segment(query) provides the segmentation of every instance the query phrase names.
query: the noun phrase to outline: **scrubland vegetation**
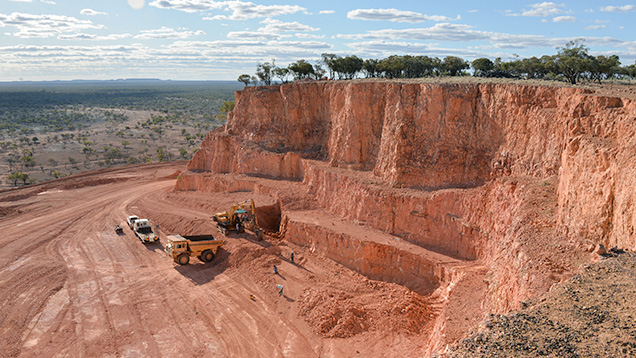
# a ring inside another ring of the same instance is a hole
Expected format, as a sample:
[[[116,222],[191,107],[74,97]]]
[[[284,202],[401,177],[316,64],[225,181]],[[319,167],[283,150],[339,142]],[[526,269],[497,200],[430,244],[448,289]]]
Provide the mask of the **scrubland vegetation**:
[[[203,82],[139,81],[130,80],[126,81],[108,81],[38,82],[0,83],[0,173],[4,174],[0,183],[0,187],[23,185],[58,178],[82,171],[117,165],[156,161],[167,161],[191,158],[202,140],[210,130],[223,124],[225,120],[225,113],[230,109],[235,91],[240,85],[234,82]]]

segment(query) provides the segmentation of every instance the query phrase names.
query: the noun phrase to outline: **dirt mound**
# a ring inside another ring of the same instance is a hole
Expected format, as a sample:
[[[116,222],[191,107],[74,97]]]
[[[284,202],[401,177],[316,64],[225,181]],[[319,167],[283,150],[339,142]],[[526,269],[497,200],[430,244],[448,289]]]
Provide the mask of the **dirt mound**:
[[[306,289],[301,296],[299,306],[299,315],[305,319],[318,333],[325,337],[335,337],[344,338],[353,336],[365,331],[384,331],[397,332],[412,335],[417,335],[430,328],[435,305],[429,300],[401,286],[382,282],[367,280],[353,290],[346,291],[338,290],[330,287]]]
[[[302,293],[299,309],[299,314],[304,317],[311,325],[315,327],[316,331],[325,337],[333,337],[346,338],[357,334],[368,329],[367,313],[361,304],[353,302],[353,296],[344,292],[338,292],[326,289],[325,290],[307,289]]]

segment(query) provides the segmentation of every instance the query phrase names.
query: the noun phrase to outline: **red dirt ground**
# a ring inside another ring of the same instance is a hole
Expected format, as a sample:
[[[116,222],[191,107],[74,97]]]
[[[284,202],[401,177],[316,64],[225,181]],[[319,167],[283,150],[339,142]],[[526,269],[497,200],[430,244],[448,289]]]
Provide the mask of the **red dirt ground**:
[[[272,205],[271,199],[246,192],[222,193],[173,192],[176,178],[184,163],[131,166],[89,173],[28,187],[0,192],[0,229],[4,234],[0,240],[0,336],[3,342],[2,357],[64,356],[79,357],[197,356],[216,357],[322,357],[379,356],[392,357],[421,356],[425,350],[432,317],[436,310],[435,295],[423,297],[399,285],[371,280],[332,261],[289,243],[270,237],[258,243],[252,234],[228,234],[227,243],[211,263],[204,264],[194,257],[188,266],[178,266],[162,251],[167,233],[220,235],[211,219],[212,213],[228,208],[231,204],[252,197],[260,205]],[[143,245],[127,227],[121,237],[112,230],[117,223],[125,227],[125,217],[132,214],[148,217],[159,227],[161,243]],[[276,287],[284,284],[284,296],[279,296]],[[272,266],[278,265],[279,275],[273,275]],[[295,264],[289,261],[291,251],[295,253]]]

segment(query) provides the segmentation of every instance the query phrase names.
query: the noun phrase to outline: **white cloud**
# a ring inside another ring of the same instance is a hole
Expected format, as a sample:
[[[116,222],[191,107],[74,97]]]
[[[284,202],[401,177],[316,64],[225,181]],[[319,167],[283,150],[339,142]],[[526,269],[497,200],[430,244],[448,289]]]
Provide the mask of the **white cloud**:
[[[295,36],[299,38],[314,39],[320,39],[326,37],[323,35],[318,35],[303,33],[296,33]]]
[[[295,22],[284,22],[274,19],[268,18],[260,22],[261,24],[265,24],[265,26],[260,28],[256,31],[236,31],[228,33],[227,37],[233,39],[248,39],[271,40],[279,40],[287,37],[291,37],[291,35],[282,35],[282,33],[291,32],[311,32],[320,30],[315,28]]]
[[[105,41],[118,40],[132,37],[132,34],[112,34],[104,36],[95,35],[93,34],[77,33],[75,34],[61,34],[57,36],[57,39],[62,40],[84,40],[101,41]]]
[[[562,4],[556,4],[553,2],[543,2],[530,5],[530,9],[523,9],[521,13],[513,13],[512,11],[508,11],[508,16],[515,16],[538,17],[546,17],[565,13],[568,12],[563,9],[564,5]]]
[[[282,35],[278,33],[273,33],[254,31],[235,31],[227,33],[227,37],[231,39],[252,40],[279,40],[285,37],[292,37],[289,35]]]
[[[476,13],[479,11],[475,9],[472,9],[467,11],[470,13]]]
[[[586,27],[585,30],[597,30],[601,29],[606,28],[606,25],[590,25]]]
[[[203,11],[215,10],[224,8],[226,6],[224,2],[220,2],[209,0],[154,0],[148,5],[155,7],[163,9],[171,9],[191,13]]]
[[[57,4],[54,1],[50,0],[40,0],[41,3],[55,5]],[[8,1],[16,2],[20,2],[29,3],[33,2],[33,0],[10,0]]]
[[[439,57],[454,56],[473,58],[484,57],[488,57],[492,55],[470,49],[441,48],[434,44],[429,44],[402,42],[372,41],[360,42],[347,44],[352,48],[359,52],[366,53],[379,57],[386,57],[396,53],[407,53],[413,55],[422,55]],[[505,57],[505,54],[495,54],[499,57]]]
[[[180,32],[168,27],[161,27],[160,29],[146,30],[142,30],[140,35],[133,36],[136,39],[186,39],[195,36],[203,35],[206,33],[200,30],[198,31],[182,31]]]
[[[551,20],[554,22],[576,22],[576,18],[572,16],[557,16],[559,17],[555,17]]]
[[[601,6],[600,11],[607,12],[628,12],[635,11],[636,9],[636,5],[624,5],[622,6],[608,6],[602,7]]]
[[[336,12],[333,10],[323,10],[318,13],[320,14],[332,14]]]
[[[349,39],[362,39],[376,41],[394,41],[398,39],[445,41],[467,42],[470,41],[485,41],[490,42],[493,48],[521,49],[531,47],[553,47],[562,46],[569,41],[578,38],[550,38],[540,35],[534,35],[512,34],[482,31],[474,30],[471,26],[462,24],[439,23],[427,28],[388,29],[369,31],[363,34],[345,34],[337,35],[338,38]],[[601,38],[587,37],[586,44],[590,45],[615,46],[623,44],[625,42],[620,40],[606,37]]]
[[[97,25],[89,20],[82,20],[72,17],[60,15],[37,15],[20,13],[4,14],[0,14],[0,27],[15,26],[19,30],[11,35],[22,38],[45,38],[54,36],[63,33],[75,32],[79,30],[88,29],[100,29],[105,27],[102,25]]]
[[[235,1],[192,0],[154,0],[149,5],[157,8],[178,10],[190,13],[215,10],[228,10],[232,12],[230,15],[217,15],[209,17],[205,17],[204,20],[244,20],[261,17],[263,18],[295,13],[307,10],[299,5],[258,5],[251,2]]]
[[[292,32],[311,32],[318,31],[321,29],[311,27],[307,25],[301,24],[297,22],[284,22],[274,19],[268,18],[260,22],[266,26],[258,29],[258,31],[265,32],[273,33]]]
[[[386,21],[401,22],[416,23],[430,20],[435,21],[451,21],[452,19],[445,16],[435,15],[427,15],[410,11],[404,11],[392,8],[390,9],[358,9],[350,11],[346,14],[349,19],[364,20]]]
[[[87,9],[82,9],[80,12],[81,15],[90,16],[103,15],[107,15],[107,13],[103,12],[99,12],[91,9],[85,8]]]

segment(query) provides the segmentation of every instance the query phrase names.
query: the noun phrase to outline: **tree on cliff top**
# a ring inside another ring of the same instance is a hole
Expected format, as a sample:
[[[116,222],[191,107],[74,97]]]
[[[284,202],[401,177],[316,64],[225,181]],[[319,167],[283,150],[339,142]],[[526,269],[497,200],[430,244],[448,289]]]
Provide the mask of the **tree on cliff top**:
[[[237,80],[240,82],[244,83],[246,87],[247,87],[252,80],[252,77],[248,74],[243,74],[239,76]]]
[[[600,55],[596,57],[591,59],[589,70],[589,76],[591,81],[596,81],[600,84],[602,79],[606,79],[611,77],[617,73],[621,71],[619,57],[616,55],[606,56]]]
[[[272,77],[273,75],[272,71],[275,67],[275,64],[273,59],[271,63],[267,62],[260,64],[257,65],[257,67],[256,74],[260,80],[265,84],[263,85],[271,85],[272,81]]]
[[[588,53],[588,48],[582,44],[582,40],[575,40],[568,42],[563,48],[556,48],[559,50],[556,56],[556,62],[558,66],[559,73],[563,75],[571,84],[576,84],[580,76],[587,71],[588,71],[591,66],[591,57]]]
[[[462,71],[469,68],[468,62],[459,57],[453,56],[448,56],[443,59],[442,65],[442,69],[446,72],[450,74],[451,76],[455,76],[462,73]]]
[[[293,74],[295,79],[303,79],[308,77],[314,73],[314,68],[310,63],[306,61],[301,59],[289,65],[289,69]]]
[[[474,75],[476,76],[487,77],[489,74],[494,68],[494,64],[490,59],[486,58],[477,58],[479,59],[475,59],[472,63],[472,66],[474,70]]]

